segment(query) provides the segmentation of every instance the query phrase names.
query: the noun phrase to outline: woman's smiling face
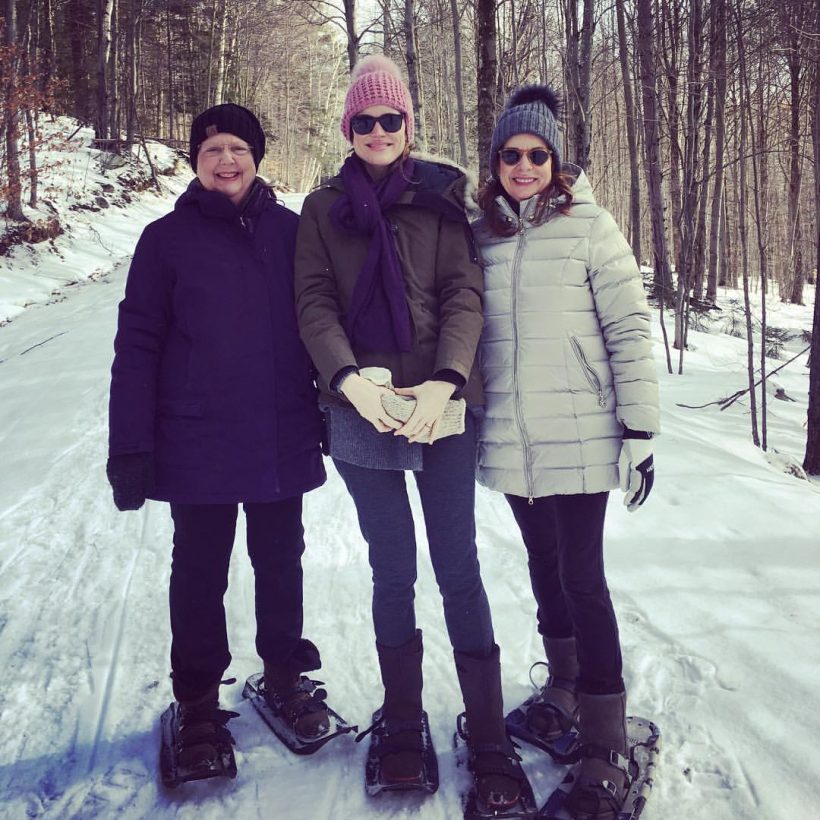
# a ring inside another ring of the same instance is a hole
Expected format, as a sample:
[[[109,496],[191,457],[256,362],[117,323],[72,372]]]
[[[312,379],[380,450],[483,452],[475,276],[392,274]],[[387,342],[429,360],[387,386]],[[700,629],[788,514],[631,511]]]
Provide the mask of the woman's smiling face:
[[[393,133],[385,131],[377,121],[369,134],[358,134],[352,131],[352,143],[355,154],[366,163],[383,168],[390,165],[403,154],[407,140],[406,135],[406,122],[403,121],[399,130]],[[356,114],[377,117],[386,113],[399,114],[398,110],[389,106],[380,104],[367,107]]]
[[[512,165],[507,164],[498,156],[498,179],[507,194],[515,200],[520,202],[542,192],[550,185],[552,178],[552,156],[540,166],[534,163],[528,153],[534,149],[541,149],[551,153],[549,147],[541,138],[531,134],[522,133],[513,136],[506,141],[501,150],[514,149],[520,154],[519,161]]]
[[[256,176],[256,169],[252,151],[248,143],[236,136],[229,133],[219,133],[207,138],[200,146],[197,156],[197,176],[204,189],[223,193],[237,206],[241,204],[251,187]]]

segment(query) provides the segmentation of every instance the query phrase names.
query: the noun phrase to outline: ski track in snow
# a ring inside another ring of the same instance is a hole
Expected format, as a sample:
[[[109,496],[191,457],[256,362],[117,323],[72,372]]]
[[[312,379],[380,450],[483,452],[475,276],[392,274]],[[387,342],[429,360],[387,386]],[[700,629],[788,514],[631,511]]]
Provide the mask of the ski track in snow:
[[[260,666],[254,650],[253,583],[240,516],[226,605],[236,684],[222,689],[223,706],[242,715],[230,724],[237,742],[238,778],[162,790],[157,781],[158,717],[169,701],[167,587],[172,529],[166,505],[151,503],[135,514],[115,511],[104,475],[108,378],[116,310],[125,268],[46,307],[30,309],[0,331],[3,477],[0,494],[0,664],[6,678],[0,694],[0,817],[7,818],[344,818],[460,818],[460,795],[470,779],[452,746],[455,717],[462,705],[413,481],[409,479],[420,547],[416,617],[425,634],[425,697],[439,758],[442,785],[435,797],[401,796],[365,797],[362,780],[367,745],[343,736],[309,759],[292,756],[273,736],[241,697],[242,682]],[[811,818],[820,804],[813,763],[820,726],[817,680],[818,570],[805,558],[816,553],[817,535],[806,535],[805,515],[820,516],[820,493],[784,475],[764,471],[752,447],[716,451],[714,426],[729,423],[723,416],[672,408],[664,421],[669,432],[658,440],[659,462],[666,464],[647,510],[628,517],[613,492],[608,529],[609,578],[621,628],[631,711],[659,722],[663,747],[655,790],[643,816],[649,820]],[[329,462],[329,484],[305,498],[305,634],[320,646],[331,706],[364,729],[381,699],[370,617],[370,571],[352,503]],[[477,521],[480,556],[502,654],[506,705],[511,708],[529,694],[528,666],[541,657],[523,548],[503,497],[478,488]],[[561,779],[563,770],[526,747],[523,759],[540,803]],[[737,517],[697,517],[725,481],[735,486],[728,502],[748,495],[757,499]],[[779,511],[782,521],[761,526]]]

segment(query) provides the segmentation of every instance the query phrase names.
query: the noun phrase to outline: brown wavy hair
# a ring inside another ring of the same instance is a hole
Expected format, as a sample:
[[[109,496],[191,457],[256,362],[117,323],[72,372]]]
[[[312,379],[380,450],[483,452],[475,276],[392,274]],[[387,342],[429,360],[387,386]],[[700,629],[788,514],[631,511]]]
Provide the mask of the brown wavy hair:
[[[495,199],[499,196],[504,196],[505,192],[499,180],[491,176],[481,187],[478,193],[477,201],[484,215],[487,226],[492,233],[499,236],[511,236],[516,233],[518,226],[507,221],[500,213],[495,203]],[[564,172],[558,172],[553,175],[549,186],[539,194],[533,220],[537,225],[541,222],[551,201],[559,196],[563,196],[563,201],[557,205],[557,210],[566,216],[569,212],[572,204],[572,186],[575,181],[574,177]]]

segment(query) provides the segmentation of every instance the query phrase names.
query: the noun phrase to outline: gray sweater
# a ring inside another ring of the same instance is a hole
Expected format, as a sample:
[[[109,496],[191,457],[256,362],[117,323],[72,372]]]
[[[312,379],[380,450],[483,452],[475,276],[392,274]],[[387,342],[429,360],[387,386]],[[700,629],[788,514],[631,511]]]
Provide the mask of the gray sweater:
[[[520,218],[502,197],[495,205],[520,228],[511,238],[491,235],[482,218],[473,226],[483,258],[485,284],[484,307],[485,322],[478,352],[487,408],[481,428],[477,473],[478,481],[491,489],[523,497],[602,492],[618,487],[618,461],[624,428],[659,433],[658,388],[650,334],[650,315],[638,267],[629,245],[609,213],[597,205],[587,177],[579,168],[564,166],[577,174],[569,216],[550,208],[541,225],[531,222],[537,199],[522,202]]]

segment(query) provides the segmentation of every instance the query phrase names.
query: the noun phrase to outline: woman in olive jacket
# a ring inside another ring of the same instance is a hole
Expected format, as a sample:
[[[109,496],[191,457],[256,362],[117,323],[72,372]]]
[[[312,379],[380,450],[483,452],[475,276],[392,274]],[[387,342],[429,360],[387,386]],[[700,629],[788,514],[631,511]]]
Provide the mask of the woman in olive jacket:
[[[429,734],[422,705],[422,638],[415,621],[416,542],[404,471],[411,470],[419,490],[432,563],[444,602],[444,612],[465,704],[478,810],[487,814],[517,806],[529,787],[504,729],[498,652],[476,553],[474,514],[476,423],[472,410],[483,401],[473,359],[481,328],[481,276],[465,214],[465,176],[457,168],[409,157],[414,125],[410,95],[394,64],[383,57],[369,57],[357,64],[346,100],[341,132],[354,146],[339,175],[306,198],[302,211],[296,254],[296,295],[300,333],[319,372],[322,405],[328,422],[330,454],[355,503],[373,572],[373,615],[378,656],[385,691],[383,708],[375,714],[370,757],[379,761],[379,773],[368,790],[412,788],[435,790]],[[358,375],[362,366],[389,368],[395,393],[416,399],[415,410],[404,424],[389,416],[380,399],[391,390]],[[464,433],[436,439],[447,400],[458,392],[469,404]]]
[[[493,133],[490,160],[493,177],[478,198],[485,215],[474,225],[485,272],[485,324],[478,353],[487,403],[479,444],[478,481],[505,494],[523,536],[550,676],[538,697],[526,704],[528,730],[549,743],[563,735],[579,717],[583,756],[566,804],[575,818],[611,820],[621,808],[629,780],[623,761],[627,752],[624,686],[618,628],[603,569],[603,528],[609,491],[621,485],[630,511],[644,503],[653,483],[651,436],[659,431],[657,383],[650,336],[650,316],[636,260],[610,214],[596,204],[589,182],[580,168],[560,162],[557,97],[547,86],[529,86],[514,92]]]

